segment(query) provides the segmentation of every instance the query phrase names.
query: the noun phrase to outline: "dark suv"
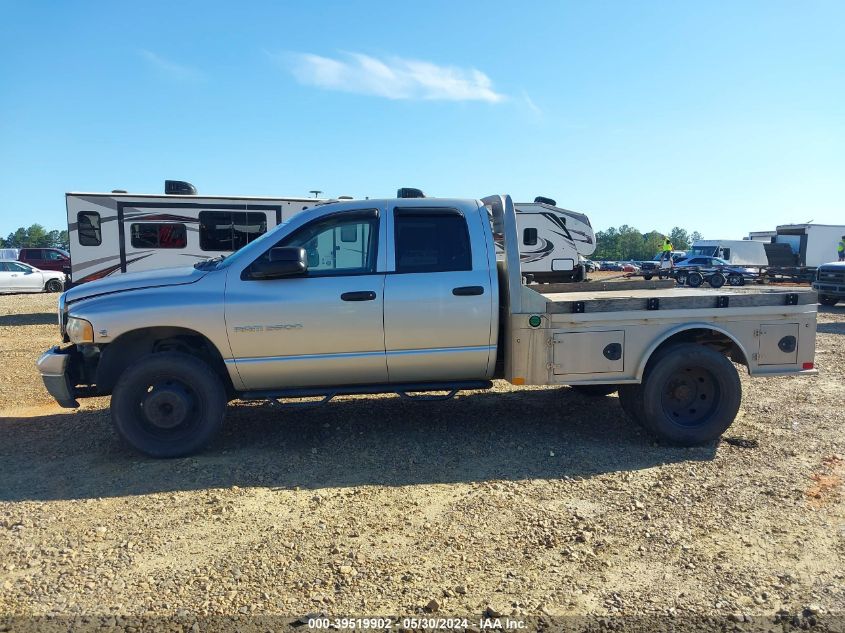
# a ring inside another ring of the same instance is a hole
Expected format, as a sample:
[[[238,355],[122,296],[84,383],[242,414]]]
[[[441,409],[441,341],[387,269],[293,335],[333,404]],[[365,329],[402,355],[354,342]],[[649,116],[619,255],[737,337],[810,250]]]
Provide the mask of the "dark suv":
[[[69,275],[71,265],[70,256],[67,252],[61,249],[53,248],[21,248],[18,256],[18,260],[41,270],[51,270],[63,272]]]

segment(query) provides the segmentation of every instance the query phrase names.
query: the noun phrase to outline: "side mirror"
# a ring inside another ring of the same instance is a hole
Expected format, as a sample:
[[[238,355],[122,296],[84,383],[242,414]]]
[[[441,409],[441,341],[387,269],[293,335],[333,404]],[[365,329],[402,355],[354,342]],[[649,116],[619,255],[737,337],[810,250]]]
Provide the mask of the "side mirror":
[[[268,261],[259,261],[252,264],[249,275],[253,279],[273,279],[306,273],[308,268],[305,249],[298,247],[277,247],[270,250]]]

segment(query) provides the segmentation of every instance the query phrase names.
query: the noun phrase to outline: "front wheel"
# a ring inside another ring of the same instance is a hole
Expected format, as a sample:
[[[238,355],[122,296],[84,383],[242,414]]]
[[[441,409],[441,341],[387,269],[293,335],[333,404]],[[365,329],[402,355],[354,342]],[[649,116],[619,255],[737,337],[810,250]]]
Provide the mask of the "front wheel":
[[[823,305],[831,307],[837,305],[840,298],[829,295],[819,295],[819,302]]]
[[[63,284],[57,279],[49,279],[45,285],[45,292],[54,293],[61,292],[63,288]]]
[[[703,274],[697,271],[693,271],[688,273],[687,278],[686,276],[687,285],[692,288],[697,288],[701,286],[704,280]]]
[[[711,275],[708,280],[709,285],[714,288],[720,288],[724,286],[726,282],[725,276],[721,273],[718,272]]]
[[[226,392],[220,379],[205,362],[193,356],[176,352],[161,352],[147,355],[126,369],[119,379],[114,389],[111,402],[111,418],[116,431],[133,448],[152,457],[179,457],[196,452],[210,440],[221,428],[226,406]]]
[[[723,354],[705,346],[691,343],[682,343],[665,350],[654,362],[643,382],[637,406],[641,408],[643,425],[656,436],[671,444],[686,446],[698,445],[717,439],[733,423],[741,402],[741,384],[735,367]]]

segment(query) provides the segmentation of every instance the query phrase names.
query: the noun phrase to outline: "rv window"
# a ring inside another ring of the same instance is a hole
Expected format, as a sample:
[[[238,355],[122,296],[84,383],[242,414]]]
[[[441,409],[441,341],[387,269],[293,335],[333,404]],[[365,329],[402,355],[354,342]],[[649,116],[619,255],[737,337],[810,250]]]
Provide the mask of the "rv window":
[[[536,228],[526,228],[523,232],[523,244],[529,246],[535,246],[538,242],[538,232]]]
[[[416,214],[403,209],[401,214],[395,215],[395,227],[396,273],[405,273],[459,271],[472,270],[470,244],[466,221],[461,214],[441,214],[426,212]]]
[[[262,212],[220,211],[200,211],[199,218],[200,248],[205,251],[236,251],[266,232],[267,228],[266,214]]]
[[[132,247],[142,249],[152,249],[185,248],[187,244],[186,226],[183,224],[165,223],[130,224],[131,243]]]
[[[84,211],[77,214],[77,226],[79,243],[83,246],[99,246],[102,242],[100,222],[100,214],[92,211]]]

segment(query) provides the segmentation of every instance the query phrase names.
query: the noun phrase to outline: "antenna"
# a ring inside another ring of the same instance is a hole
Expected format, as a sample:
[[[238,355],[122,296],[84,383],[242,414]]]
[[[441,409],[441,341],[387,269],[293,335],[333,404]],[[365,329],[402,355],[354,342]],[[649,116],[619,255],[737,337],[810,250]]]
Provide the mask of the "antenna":
[[[309,192],[315,195],[313,196],[316,198],[320,195],[318,194],[324,193],[320,190],[310,190]]]

